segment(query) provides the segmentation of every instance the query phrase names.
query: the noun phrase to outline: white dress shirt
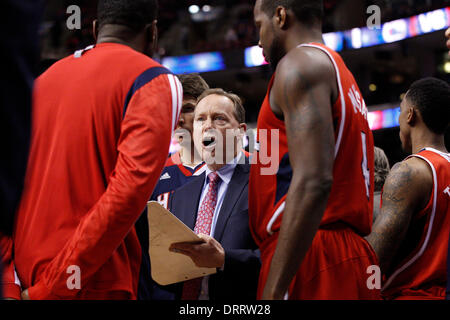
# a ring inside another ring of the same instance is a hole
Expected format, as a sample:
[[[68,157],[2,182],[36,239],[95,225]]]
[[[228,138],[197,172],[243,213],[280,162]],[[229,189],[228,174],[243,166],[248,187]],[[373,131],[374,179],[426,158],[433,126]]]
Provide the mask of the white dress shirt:
[[[234,173],[234,171],[241,158],[243,154],[241,151],[235,158],[217,171],[220,180],[218,184],[218,189],[216,206],[213,214],[213,218],[210,232],[210,236],[214,238],[214,233],[220,210],[224,200],[228,186]],[[209,181],[208,177],[209,173],[213,172],[210,168],[206,167],[205,174],[205,180],[203,186],[198,209],[199,210],[204,199],[207,193],[209,185]],[[199,296],[199,300],[209,300],[209,295],[208,286],[209,276],[205,276],[202,281],[201,291]]]

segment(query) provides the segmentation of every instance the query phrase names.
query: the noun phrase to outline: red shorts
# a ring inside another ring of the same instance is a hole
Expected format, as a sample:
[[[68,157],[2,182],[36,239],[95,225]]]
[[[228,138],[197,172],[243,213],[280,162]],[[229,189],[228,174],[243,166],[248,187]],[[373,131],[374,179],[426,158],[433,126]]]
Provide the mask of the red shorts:
[[[441,285],[429,286],[423,286],[426,288],[388,288],[387,292],[383,291],[381,296],[386,300],[445,300],[446,294],[446,288],[444,284]]]
[[[379,265],[375,253],[366,240],[347,227],[325,229],[321,227],[315,235],[313,242],[291,284],[289,290],[289,300],[381,300],[380,289],[368,289],[367,280],[373,273],[367,273],[367,268],[372,265]],[[260,249],[262,264],[258,287],[258,299],[261,298],[269,270],[272,257],[276,248],[278,233],[265,240]]]

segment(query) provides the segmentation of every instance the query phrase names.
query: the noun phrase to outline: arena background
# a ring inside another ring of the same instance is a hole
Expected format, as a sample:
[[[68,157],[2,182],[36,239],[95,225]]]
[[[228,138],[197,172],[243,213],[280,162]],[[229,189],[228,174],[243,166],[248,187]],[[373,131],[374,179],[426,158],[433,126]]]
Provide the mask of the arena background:
[[[433,76],[450,82],[450,57],[445,46],[444,31],[450,24],[450,0],[324,0],[325,10],[324,33],[327,33],[326,42],[339,52],[356,79],[370,112],[369,120],[374,133],[375,145],[384,149],[392,165],[407,156],[401,151],[397,119],[399,106],[402,97],[412,82],[423,77]],[[155,58],[176,73],[200,72],[211,87],[220,87],[238,94],[243,98],[249,127],[254,128],[272,71],[264,62],[260,51],[257,47],[258,35],[253,22],[253,0],[192,0],[188,1],[170,0],[160,0],[158,24],[159,30],[159,50]],[[97,0],[47,0],[44,19],[40,32],[42,53],[40,72],[44,71],[56,61],[93,43],[92,22],[95,18]],[[71,14],[66,12],[70,5],[78,5],[81,10],[81,29],[69,30],[66,23]],[[371,21],[372,11],[366,12],[373,4],[380,8],[380,29],[367,29],[367,23]],[[450,149],[450,135],[447,131],[446,138],[447,149]]]

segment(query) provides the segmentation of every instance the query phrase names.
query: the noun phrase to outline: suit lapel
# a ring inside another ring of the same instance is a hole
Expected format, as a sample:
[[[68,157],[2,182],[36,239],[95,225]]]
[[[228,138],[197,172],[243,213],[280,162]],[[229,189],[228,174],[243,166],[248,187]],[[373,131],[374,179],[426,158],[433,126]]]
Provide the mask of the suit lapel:
[[[238,164],[236,167],[227,189],[219,214],[214,233],[214,237],[217,241],[221,241],[226,224],[235,206],[245,187],[248,183],[250,165],[246,164]]]
[[[183,199],[182,207],[181,211],[182,213],[179,218],[179,219],[191,229],[194,230],[200,198],[205,177],[204,173],[194,179],[191,184],[189,188],[183,188],[183,195],[180,195],[180,198]],[[193,202],[193,198],[197,200]]]

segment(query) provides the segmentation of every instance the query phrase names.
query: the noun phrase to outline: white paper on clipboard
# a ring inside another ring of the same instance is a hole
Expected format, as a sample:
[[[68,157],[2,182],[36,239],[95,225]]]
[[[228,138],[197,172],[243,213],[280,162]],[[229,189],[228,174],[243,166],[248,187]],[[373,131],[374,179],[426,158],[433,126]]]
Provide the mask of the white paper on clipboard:
[[[193,242],[201,240],[194,232],[168,210],[155,201],[151,201],[147,203],[149,228],[149,250],[151,265],[151,274],[154,281],[161,285],[167,285],[192,279],[205,276],[216,273],[216,268],[201,268],[196,266],[190,257],[179,253],[174,253],[169,250],[170,244],[178,242]]]

